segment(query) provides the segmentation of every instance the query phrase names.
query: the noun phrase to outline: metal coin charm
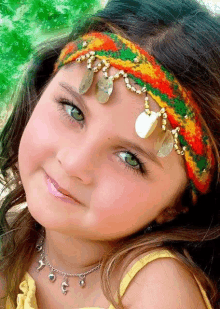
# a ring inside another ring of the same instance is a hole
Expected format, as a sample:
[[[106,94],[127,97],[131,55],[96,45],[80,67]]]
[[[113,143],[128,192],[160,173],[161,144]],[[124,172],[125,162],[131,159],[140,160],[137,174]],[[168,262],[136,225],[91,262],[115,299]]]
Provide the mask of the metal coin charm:
[[[87,70],[81,82],[79,89],[79,93],[81,94],[85,94],[90,88],[93,82],[94,77],[94,73],[93,70],[87,69]]]
[[[56,276],[51,272],[48,277],[51,282],[54,282],[56,280]]]
[[[158,123],[158,120],[159,114],[152,111],[150,115],[149,115],[145,112],[141,113],[138,117],[136,121],[135,127],[137,135],[142,138],[147,138],[152,134],[156,127]]]
[[[61,289],[63,294],[66,295],[68,291],[68,290],[65,288],[69,286],[68,283],[68,279],[67,278],[65,279],[64,277],[64,280],[61,285]]]
[[[158,157],[165,157],[169,155],[173,149],[174,145],[174,140],[173,135],[170,130],[167,130],[165,134],[164,141],[163,139],[162,145],[160,149],[157,154]]]
[[[106,78],[104,77],[99,80],[99,81],[96,85],[96,97],[100,103],[104,104],[105,103],[109,100],[109,98],[112,93],[113,89],[113,80],[110,78]]]

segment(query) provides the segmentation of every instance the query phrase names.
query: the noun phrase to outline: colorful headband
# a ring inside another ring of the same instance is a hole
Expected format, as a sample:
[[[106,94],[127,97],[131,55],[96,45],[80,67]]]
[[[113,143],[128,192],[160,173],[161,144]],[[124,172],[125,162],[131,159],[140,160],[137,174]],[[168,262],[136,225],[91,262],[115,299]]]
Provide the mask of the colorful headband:
[[[93,32],[80,37],[75,41],[67,44],[62,51],[54,69],[54,74],[63,66],[74,61],[80,62],[87,59],[87,70],[79,89],[80,94],[86,93],[90,88],[93,82],[95,72],[102,70],[104,75],[96,85],[96,96],[100,103],[106,103],[113,91],[113,81],[123,76],[127,89],[140,95],[146,92],[145,105],[145,111],[138,116],[135,126],[138,137],[145,138],[149,137],[156,127],[158,123],[158,118],[162,116],[162,123],[163,139],[157,155],[161,157],[165,157],[171,152],[174,147],[178,154],[185,156],[186,168],[192,190],[192,194],[193,202],[195,203],[199,194],[203,194],[207,193],[210,186],[212,176],[211,169],[214,166],[215,162],[210,139],[200,117],[200,110],[190,92],[183,88],[179,83],[173,74],[164,67],[153,57],[140,47],[128,40],[116,34],[105,32],[101,33],[97,32]],[[150,111],[148,94],[152,97],[161,108],[160,112]],[[109,76],[108,72],[111,65],[120,71],[113,76]],[[129,79],[132,79],[141,89],[137,89],[131,85]],[[96,67],[92,67],[92,63],[97,59],[102,60]],[[167,130],[167,118],[173,130]]]

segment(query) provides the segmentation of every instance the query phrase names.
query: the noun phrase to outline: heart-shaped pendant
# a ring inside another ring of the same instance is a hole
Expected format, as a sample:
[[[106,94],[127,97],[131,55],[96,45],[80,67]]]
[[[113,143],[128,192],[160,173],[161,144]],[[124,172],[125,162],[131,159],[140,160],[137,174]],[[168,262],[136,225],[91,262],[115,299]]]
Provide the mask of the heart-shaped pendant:
[[[137,135],[142,138],[147,138],[152,134],[156,127],[158,123],[159,114],[152,111],[149,115],[145,112],[141,113],[138,117],[136,121],[135,127]]]
[[[51,272],[48,277],[51,282],[54,282],[56,279],[56,275],[55,277],[54,273]]]

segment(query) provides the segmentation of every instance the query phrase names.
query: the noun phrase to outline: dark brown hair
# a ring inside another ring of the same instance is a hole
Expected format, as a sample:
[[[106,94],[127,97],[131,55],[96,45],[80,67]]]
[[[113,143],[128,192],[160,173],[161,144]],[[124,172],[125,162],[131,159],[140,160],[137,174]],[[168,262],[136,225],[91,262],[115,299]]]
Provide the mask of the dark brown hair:
[[[214,308],[218,307],[219,295],[217,289],[218,282],[220,275],[219,266],[220,244],[219,237],[220,233],[219,222],[220,189],[219,174],[220,124],[220,25],[218,17],[209,13],[207,9],[193,0],[110,0],[105,8],[99,11],[94,16],[86,15],[83,19],[76,21],[71,34],[62,35],[54,40],[47,41],[39,46],[27,68],[20,84],[13,94],[14,108],[0,135],[0,165],[2,177],[1,182],[5,189],[11,191],[2,199],[0,211],[1,257],[0,271],[7,280],[6,295],[10,295],[11,300],[16,304],[16,298],[19,291],[19,284],[32,261],[37,241],[42,233],[42,227],[30,214],[27,207],[16,212],[16,206],[26,201],[24,188],[20,180],[18,165],[18,151],[20,140],[26,125],[45,87],[50,79],[53,70],[53,66],[61,50],[67,42],[74,40],[80,35],[93,31],[108,31],[120,34],[140,45],[156,58],[169,70],[173,73],[182,85],[191,91],[202,111],[202,116],[207,126],[209,134],[212,140],[217,164],[209,193],[199,198],[197,204],[193,206],[190,200],[188,188],[183,197],[183,204],[190,209],[187,214],[180,214],[173,220],[160,225],[154,224],[151,231],[145,229],[118,241],[118,246],[104,258],[101,270],[102,287],[106,298],[118,309],[123,309],[122,301],[118,294],[119,304],[115,302],[111,282],[111,275],[115,267],[121,265],[124,270],[134,258],[145,252],[160,248],[167,248],[176,254],[180,259],[185,267],[197,276],[206,291]],[[118,277],[118,287],[122,278]],[[125,257],[129,257],[125,263]]]

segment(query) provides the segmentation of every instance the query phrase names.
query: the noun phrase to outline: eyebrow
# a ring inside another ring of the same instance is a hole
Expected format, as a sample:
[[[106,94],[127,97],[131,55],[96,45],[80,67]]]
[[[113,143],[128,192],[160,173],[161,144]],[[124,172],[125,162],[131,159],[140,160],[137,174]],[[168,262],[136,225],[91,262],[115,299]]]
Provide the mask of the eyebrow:
[[[69,92],[72,96],[80,101],[83,107],[87,114],[89,114],[89,110],[83,99],[83,97],[78,93],[78,89],[75,86],[71,85],[71,86],[68,84],[64,82],[59,82],[59,85]]]
[[[147,151],[142,148],[137,144],[126,139],[120,138],[120,142],[124,144],[124,145],[137,151],[143,155],[145,157],[150,160],[154,163],[158,165],[160,168],[164,169],[163,165],[161,163],[158,159],[156,155],[151,151]]]
[[[121,138],[120,137],[119,142],[132,149],[140,153],[145,157],[150,160],[154,163],[158,165],[159,167],[163,169],[163,167],[161,163],[158,159],[156,155],[152,152],[148,150],[149,151],[146,151],[137,144],[126,139]],[[59,82],[59,85],[68,91],[72,96],[80,101],[85,111],[86,111],[88,115],[90,112],[85,102],[82,97],[78,92],[77,88],[75,86],[71,85],[71,86],[68,84],[64,82]]]

